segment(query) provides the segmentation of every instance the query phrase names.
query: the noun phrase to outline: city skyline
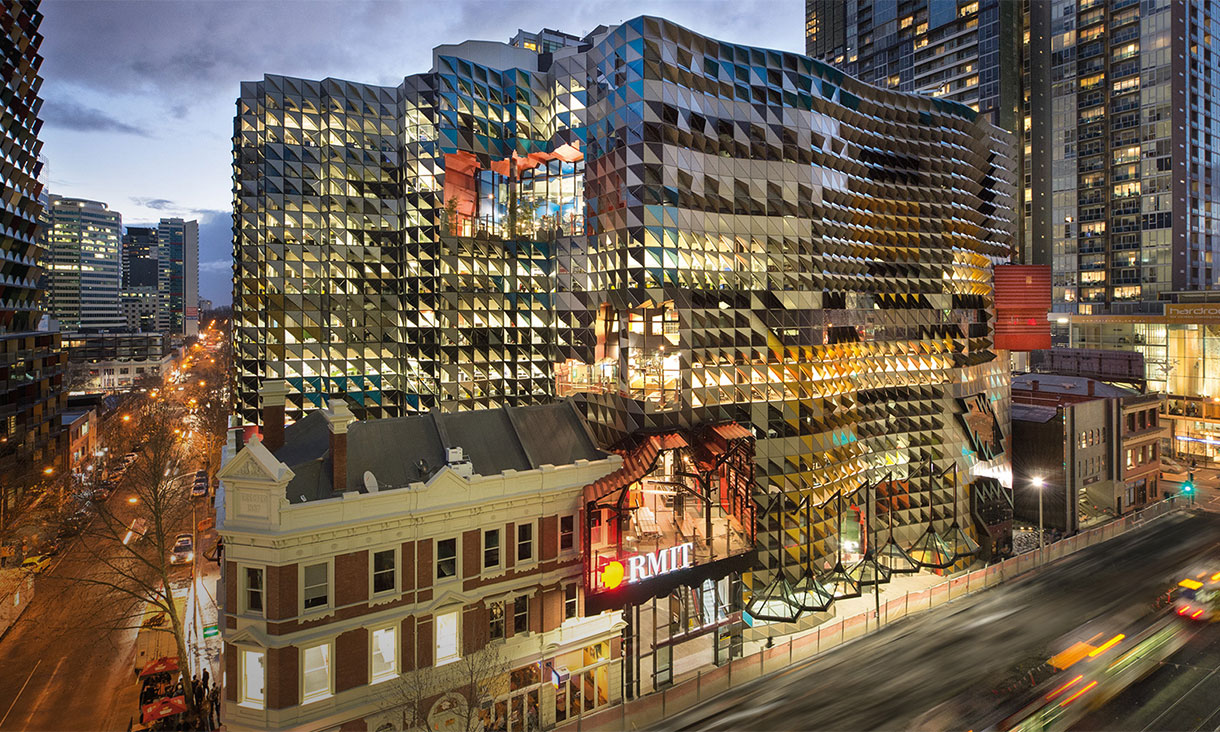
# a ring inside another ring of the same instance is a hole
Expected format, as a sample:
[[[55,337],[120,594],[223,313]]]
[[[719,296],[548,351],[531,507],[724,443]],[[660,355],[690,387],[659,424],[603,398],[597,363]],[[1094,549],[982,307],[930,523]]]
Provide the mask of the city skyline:
[[[432,45],[475,38],[505,42],[520,29],[535,31],[548,27],[581,36],[596,27],[645,13],[667,17],[696,31],[742,43],[798,52],[803,48],[803,3],[798,0],[782,4],[793,23],[760,25],[748,22],[763,10],[774,17],[776,4],[759,0],[743,2],[679,0],[583,3],[576,7],[559,2],[496,4],[464,2],[425,8],[390,2],[363,2],[342,14],[321,3],[305,3],[325,13],[288,12],[298,3],[95,3],[66,1],[44,4],[42,133],[50,193],[105,201],[123,214],[125,226],[153,225],[164,216],[200,220],[200,295],[220,305],[231,302],[231,129],[240,82],[278,72],[308,78],[336,77],[369,83],[398,84],[408,74],[430,65]],[[249,48],[247,35],[251,27],[263,28],[264,44]],[[408,36],[427,36],[437,43],[401,43]],[[188,38],[155,30],[178,27]]]

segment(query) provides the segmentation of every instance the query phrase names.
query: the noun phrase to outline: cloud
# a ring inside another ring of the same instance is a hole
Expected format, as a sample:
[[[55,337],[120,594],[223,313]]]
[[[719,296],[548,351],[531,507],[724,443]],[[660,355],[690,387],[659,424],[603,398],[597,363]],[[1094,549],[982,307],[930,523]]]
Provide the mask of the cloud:
[[[86,106],[72,100],[60,99],[47,99],[41,109],[41,114],[47,125],[85,132],[117,133],[144,136],[149,136],[147,131],[119,120],[98,109]]]
[[[168,199],[160,198],[131,197],[130,200],[137,205],[156,210],[172,210],[178,207],[174,201]]]
[[[224,272],[231,272],[233,265],[232,260],[217,260],[199,263],[199,270],[201,273]]]

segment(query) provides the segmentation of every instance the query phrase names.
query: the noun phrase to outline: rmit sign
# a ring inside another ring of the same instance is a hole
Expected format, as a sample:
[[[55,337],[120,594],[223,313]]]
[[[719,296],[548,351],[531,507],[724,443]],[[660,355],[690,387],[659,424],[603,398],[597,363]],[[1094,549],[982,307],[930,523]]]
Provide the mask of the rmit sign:
[[[603,589],[612,590],[623,584],[635,583],[692,566],[692,557],[693,543],[688,542],[677,546],[660,549],[649,553],[630,556],[620,561],[610,561],[602,567],[600,576]]]

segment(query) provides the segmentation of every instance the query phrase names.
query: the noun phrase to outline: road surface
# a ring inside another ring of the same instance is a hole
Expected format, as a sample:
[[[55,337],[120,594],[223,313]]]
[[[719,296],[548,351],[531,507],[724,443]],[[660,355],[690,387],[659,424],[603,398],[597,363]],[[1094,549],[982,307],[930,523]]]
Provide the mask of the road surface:
[[[1140,614],[1184,567],[1204,553],[1220,557],[1220,516],[1201,513],[1171,515],[1106,543],[1086,549],[1024,580],[1008,583],[904,621],[817,658],[730,691],[657,726],[661,729],[756,730],[896,729],[909,727],[928,711],[964,696],[984,697],[1020,663],[1048,658],[1085,626],[1104,630],[1109,619],[1126,612]],[[968,728],[971,720],[939,720],[932,726]]]

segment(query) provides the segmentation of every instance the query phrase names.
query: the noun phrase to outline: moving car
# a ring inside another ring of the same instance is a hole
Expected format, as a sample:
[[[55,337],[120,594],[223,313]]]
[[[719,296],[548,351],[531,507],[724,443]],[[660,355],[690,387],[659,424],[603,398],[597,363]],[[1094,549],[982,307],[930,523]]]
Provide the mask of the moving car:
[[[170,564],[184,564],[193,561],[194,556],[192,535],[187,533],[177,535],[170,557]]]
[[[204,480],[197,480],[192,487],[191,494],[192,497],[206,497],[208,494],[208,485],[205,478]]]
[[[1184,579],[1179,582],[1177,596],[1174,603],[1177,614],[1188,619],[1207,622],[1220,619],[1220,572],[1213,573],[1199,572],[1193,577]]]
[[[32,572],[39,573],[45,570],[52,560],[51,555],[35,555],[26,558],[21,564],[21,568]]]

